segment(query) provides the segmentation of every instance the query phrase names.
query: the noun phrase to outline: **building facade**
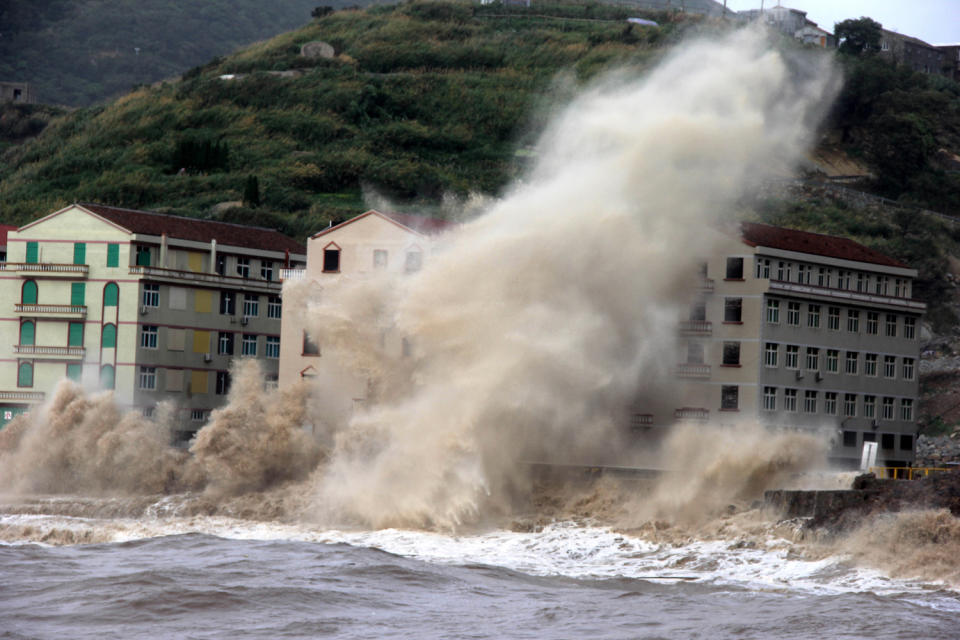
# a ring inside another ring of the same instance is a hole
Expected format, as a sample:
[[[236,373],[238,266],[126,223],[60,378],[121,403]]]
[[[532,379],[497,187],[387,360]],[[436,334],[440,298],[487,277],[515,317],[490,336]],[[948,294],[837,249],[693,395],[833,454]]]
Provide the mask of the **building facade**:
[[[36,102],[31,85],[24,82],[0,82],[0,103],[6,102],[31,104]]]
[[[772,428],[828,431],[834,444],[830,456],[834,462],[851,466],[859,460],[863,442],[878,442],[881,459],[890,466],[906,465],[913,461],[916,432],[920,324],[926,305],[910,297],[916,270],[850,240],[752,223],[743,223],[740,238],[730,241],[704,266],[702,296],[682,325],[676,372],[681,392],[673,407],[659,406],[659,414],[635,415],[634,422],[654,424],[680,420],[708,420],[719,423],[753,420]]]
[[[905,65],[914,71],[930,74],[944,75],[948,77],[953,77],[953,69],[945,51],[919,39],[883,29],[881,35],[880,54],[899,64]]]
[[[280,268],[302,265],[306,257],[302,245],[273,230],[90,204],[74,204],[8,233],[7,259],[0,280],[9,307],[0,327],[5,355],[0,364],[0,424],[46,399],[59,380],[69,377],[90,389],[112,389],[120,407],[141,409],[148,416],[159,401],[172,401],[178,410],[178,438],[186,439],[203,424],[211,410],[223,404],[229,384],[229,368],[233,357],[261,358],[268,380],[276,380],[280,348]]]

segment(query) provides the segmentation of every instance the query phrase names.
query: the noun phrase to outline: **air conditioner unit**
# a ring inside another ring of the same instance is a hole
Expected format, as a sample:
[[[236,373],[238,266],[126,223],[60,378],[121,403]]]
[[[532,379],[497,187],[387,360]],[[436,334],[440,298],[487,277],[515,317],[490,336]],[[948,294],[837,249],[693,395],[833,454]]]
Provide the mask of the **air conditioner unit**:
[[[796,379],[798,380],[802,380],[804,377],[804,375],[802,371],[798,370],[796,373]]]
[[[237,321],[236,317],[231,317],[229,321],[230,324],[236,324],[237,322]]]
[[[140,314],[142,315],[146,315],[148,311],[148,307],[144,305],[140,307]]]
[[[823,375],[822,373],[818,371],[815,375],[815,379],[818,383],[819,382],[823,380]]]
[[[248,324],[249,320],[247,317],[243,317],[240,322],[242,326],[246,326]]]
[[[211,353],[204,353],[203,356],[203,360],[208,363],[212,361],[212,357]]]

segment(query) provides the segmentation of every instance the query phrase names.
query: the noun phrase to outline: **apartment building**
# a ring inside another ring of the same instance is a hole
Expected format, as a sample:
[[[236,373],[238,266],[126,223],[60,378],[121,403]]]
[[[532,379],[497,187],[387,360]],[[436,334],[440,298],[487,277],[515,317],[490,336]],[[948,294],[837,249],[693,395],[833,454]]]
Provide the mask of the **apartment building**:
[[[61,378],[74,379],[90,389],[113,389],[118,405],[151,414],[158,401],[171,400],[179,411],[178,439],[189,438],[204,422],[212,409],[222,405],[230,383],[229,366],[234,357],[253,357],[262,360],[268,380],[276,381],[280,350],[280,269],[301,266],[306,258],[303,246],[274,230],[85,203],[71,205],[7,234],[7,260],[0,273],[0,287],[9,306],[0,323],[0,350],[7,353],[0,361],[0,425],[47,398]]]
[[[348,412],[368,399],[369,390],[366,378],[344,369],[328,351],[323,334],[313,335],[307,328],[310,305],[324,305],[323,286],[334,279],[349,277],[361,278],[381,274],[403,275],[419,271],[435,247],[440,234],[453,227],[451,222],[423,216],[382,212],[371,210],[340,224],[323,230],[308,238],[306,268],[284,272],[284,281],[307,282],[309,286],[283,298],[279,381],[281,385],[289,385],[303,378],[313,379],[325,387],[336,387],[339,391],[328,402],[340,402],[340,406],[327,408],[335,412]],[[412,337],[396,335],[385,326],[380,334],[380,348],[395,355],[401,355],[410,348]]]
[[[744,222],[738,236],[721,243],[722,250],[704,264],[700,299],[681,326],[676,375],[680,383],[673,409],[661,403],[655,413],[634,415],[634,426],[644,427],[679,420],[705,420],[718,423],[754,420],[771,428],[825,430],[835,443],[829,457],[840,464],[853,465],[859,460],[863,442],[878,442],[880,458],[889,466],[907,465],[913,460],[916,432],[920,322],[926,305],[910,296],[916,271],[893,259],[847,239]]]

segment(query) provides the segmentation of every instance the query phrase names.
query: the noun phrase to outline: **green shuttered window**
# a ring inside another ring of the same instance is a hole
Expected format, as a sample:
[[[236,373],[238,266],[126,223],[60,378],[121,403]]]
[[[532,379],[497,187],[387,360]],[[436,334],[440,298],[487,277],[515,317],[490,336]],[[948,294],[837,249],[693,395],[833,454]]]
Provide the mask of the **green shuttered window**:
[[[74,243],[73,264],[81,265],[86,263],[85,247],[85,243]]]
[[[84,306],[85,302],[85,283],[71,283],[71,306]]]
[[[107,245],[107,267],[119,267],[119,244],[112,243]]]
[[[38,242],[27,242],[26,251],[26,263],[38,263],[39,255],[39,251]]]
[[[32,280],[27,280],[22,287],[22,304],[37,304],[38,294],[38,288],[36,282]]]
[[[117,332],[116,325],[112,324],[107,324],[103,326],[101,344],[103,348],[115,348],[116,344]]]
[[[68,337],[68,345],[72,347],[83,347],[83,323],[77,322],[69,322]]]
[[[108,283],[104,289],[104,307],[116,306],[118,305],[119,289],[117,284],[113,283]]]

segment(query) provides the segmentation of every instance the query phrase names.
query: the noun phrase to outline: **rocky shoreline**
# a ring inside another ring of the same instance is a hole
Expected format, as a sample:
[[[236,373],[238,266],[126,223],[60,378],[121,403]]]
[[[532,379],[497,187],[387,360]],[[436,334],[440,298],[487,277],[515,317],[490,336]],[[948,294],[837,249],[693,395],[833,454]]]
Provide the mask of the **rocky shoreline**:
[[[933,437],[921,435],[917,438],[914,467],[948,467],[960,464],[960,432],[955,432],[951,435]]]

